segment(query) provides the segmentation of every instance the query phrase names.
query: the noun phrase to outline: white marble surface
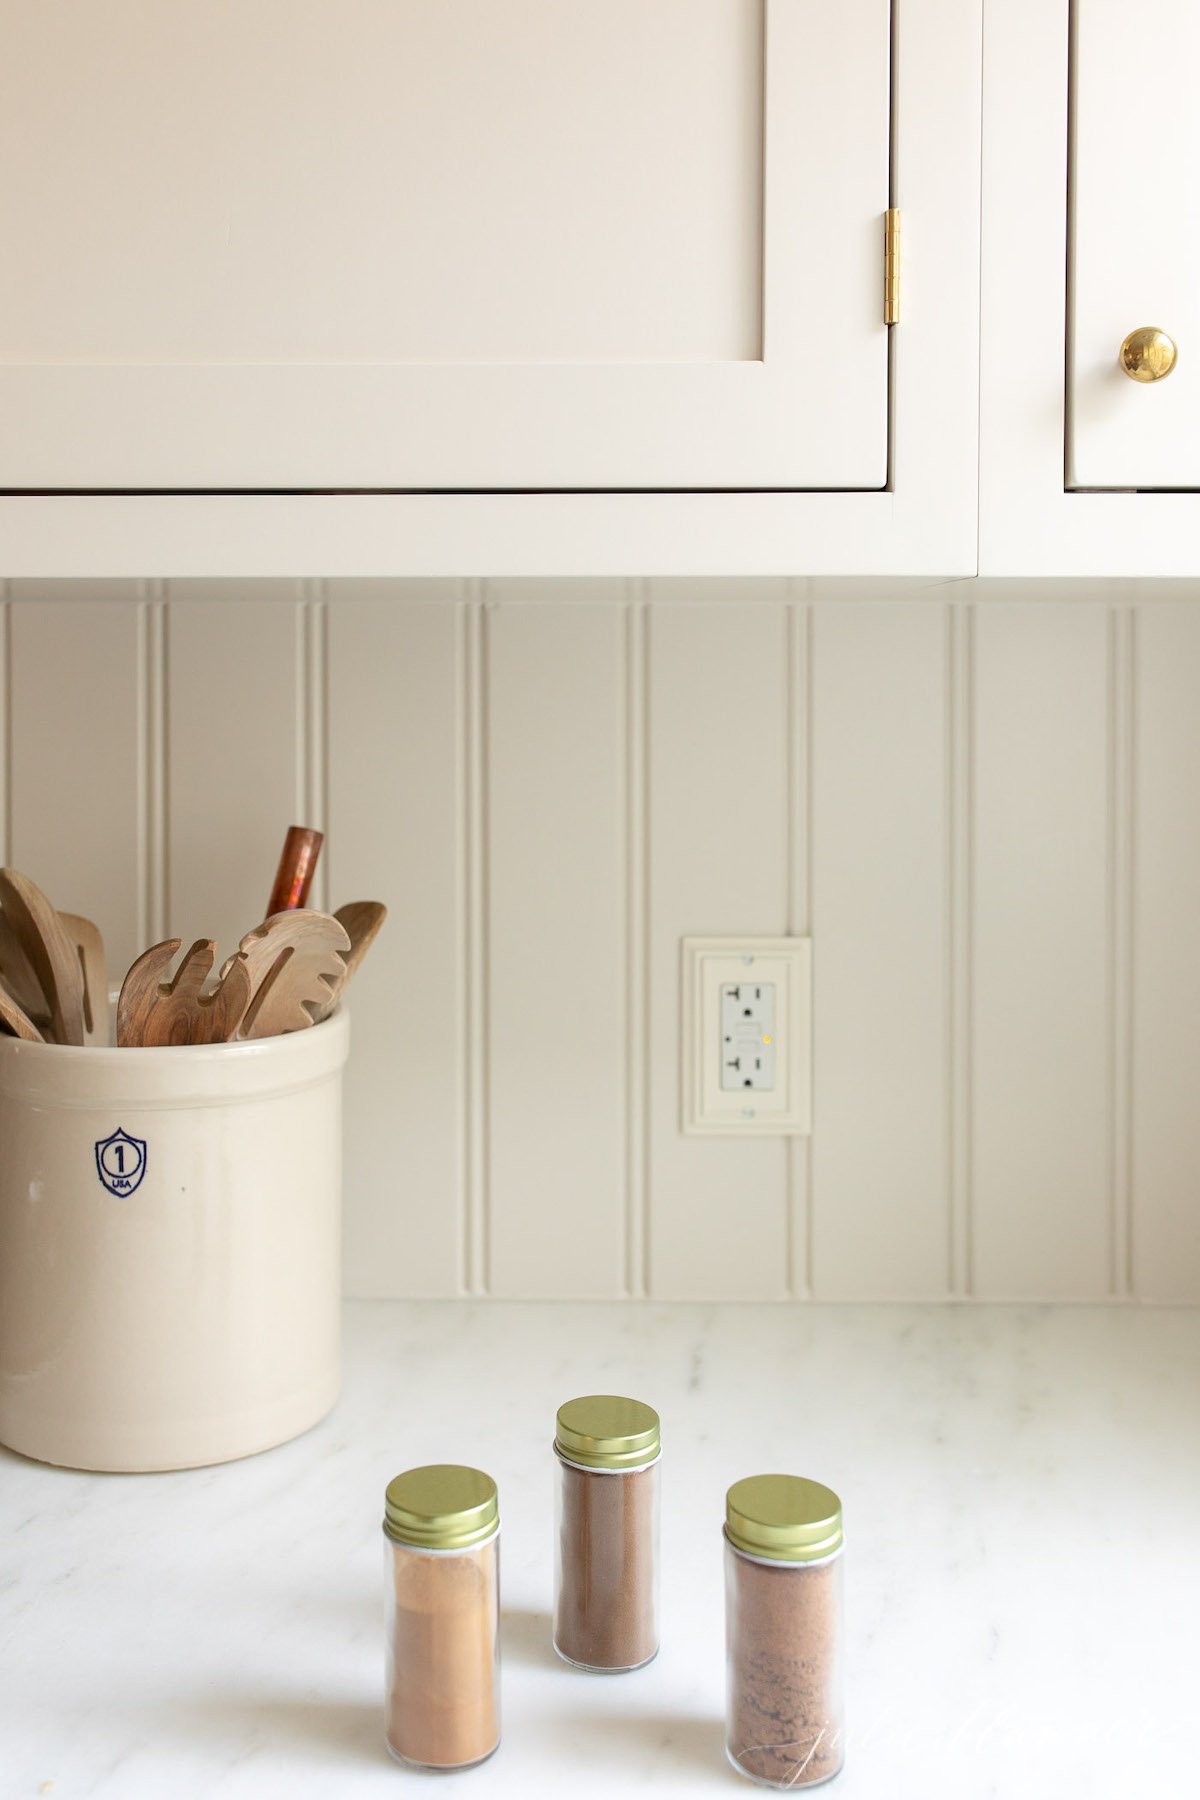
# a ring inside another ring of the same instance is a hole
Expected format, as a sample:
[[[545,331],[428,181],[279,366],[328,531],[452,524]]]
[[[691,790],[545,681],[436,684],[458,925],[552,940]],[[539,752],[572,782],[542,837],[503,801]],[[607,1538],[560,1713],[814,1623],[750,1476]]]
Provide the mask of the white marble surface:
[[[381,1739],[381,1504],[388,1477],[425,1460],[474,1460],[497,1476],[503,1509],[504,1739],[493,1761],[454,1779],[472,1796],[751,1793],[723,1762],[722,1499],[730,1479],[772,1466],[815,1475],[842,1492],[847,1534],[849,1762],[831,1792],[843,1800],[1177,1799],[1196,1790],[1195,1691],[1200,1662],[1200,1312],[1076,1308],[832,1308],[355,1303],[347,1308],[345,1397],[331,1418],[301,1441],[239,1464],[177,1475],[101,1477],[55,1471],[0,1452],[0,1792],[5,1800],[145,1800],[197,1796],[351,1799],[429,1785],[389,1761]],[[631,1391],[658,1405],[664,1419],[664,1650],[655,1665],[626,1677],[589,1677],[559,1664],[549,1645],[552,1534],[550,1433],[558,1400],[585,1390]]]

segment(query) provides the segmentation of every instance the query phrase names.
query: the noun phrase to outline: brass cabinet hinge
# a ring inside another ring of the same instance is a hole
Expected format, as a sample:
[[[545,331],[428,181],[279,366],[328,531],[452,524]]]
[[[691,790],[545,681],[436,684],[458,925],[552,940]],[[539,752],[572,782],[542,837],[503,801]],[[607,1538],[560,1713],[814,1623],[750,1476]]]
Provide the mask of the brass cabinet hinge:
[[[901,216],[899,208],[889,208],[885,214],[884,275],[884,321],[887,326],[899,321],[900,278],[900,242]]]

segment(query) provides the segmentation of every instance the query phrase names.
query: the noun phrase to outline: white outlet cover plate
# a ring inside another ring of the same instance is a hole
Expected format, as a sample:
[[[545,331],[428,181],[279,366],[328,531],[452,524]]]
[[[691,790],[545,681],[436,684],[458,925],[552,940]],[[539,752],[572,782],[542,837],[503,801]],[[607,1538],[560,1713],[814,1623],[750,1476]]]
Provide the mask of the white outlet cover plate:
[[[685,1134],[742,1136],[805,1135],[811,1133],[811,938],[697,938],[682,939],[681,993],[682,1003],[681,1042],[683,1051],[681,1126]],[[721,1088],[721,990],[723,985],[744,981],[772,983],[776,986],[776,1079],[772,1092]]]

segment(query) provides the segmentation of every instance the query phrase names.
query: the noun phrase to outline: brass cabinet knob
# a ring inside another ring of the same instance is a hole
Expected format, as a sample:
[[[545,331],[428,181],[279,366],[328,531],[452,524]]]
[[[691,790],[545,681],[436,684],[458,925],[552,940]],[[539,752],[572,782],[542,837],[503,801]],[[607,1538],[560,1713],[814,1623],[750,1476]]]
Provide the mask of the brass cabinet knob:
[[[1158,381],[1171,373],[1177,362],[1177,348],[1171,337],[1157,327],[1143,327],[1132,331],[1121,345],[1119,360],[1124,372],[1135,381],[1146,383]]]

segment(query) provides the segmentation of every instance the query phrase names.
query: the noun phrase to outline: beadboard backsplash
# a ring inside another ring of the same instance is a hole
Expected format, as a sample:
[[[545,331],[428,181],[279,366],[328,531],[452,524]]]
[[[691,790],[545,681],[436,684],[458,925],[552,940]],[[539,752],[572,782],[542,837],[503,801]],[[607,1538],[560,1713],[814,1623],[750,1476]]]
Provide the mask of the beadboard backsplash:
[[[285,826],[300,819],[329,833],[314,902],[383,897],[392,917],[355,989],[346,1124],[346,1285],[351,1294],[705,1298],[1200,1298],[1200,585],[862,582],[573,582],[16,583],[3,590],[0,835],[6,858],[104,928],[114,971],[155,938],[217,935],[224,953],[261,913]],[[812,934],[814,963],[814,1130],[811,1139],[704,1140],[679,1133],[679,943],[683,935]]]

